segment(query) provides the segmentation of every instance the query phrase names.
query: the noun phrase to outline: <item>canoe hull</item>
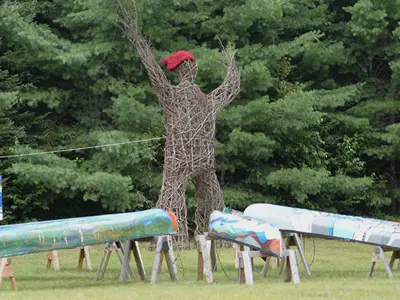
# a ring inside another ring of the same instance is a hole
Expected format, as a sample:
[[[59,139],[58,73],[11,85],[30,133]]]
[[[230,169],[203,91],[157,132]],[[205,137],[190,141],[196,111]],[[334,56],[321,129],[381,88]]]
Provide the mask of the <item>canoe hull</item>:
[[[276,257],[282,257],[282,237],[280,231],[276,228],[264,222],[259,222],[235,215],[215,211],[210,215],[209,228],[209,234],[212,236],[222,238],[264,252]]]
[[[283,231],[287,231],[296,232],[307,235],[334,238],[380,246],[395,249],[400,249],[400,223],[383,220],[344,215],[304,209],[261,203],[248,206],[244,212],[244,216],[258,219],[269,223]]]
[[[170,214],[160,209],[152,209],[144,211],[131,213],[115,214],[59,220],[0,226],[0,257],[7,257],[26,254],[46,251],[81,247],[89,245],[101,244],[132,239],[137,239],[161,235],[176,234],[176,225]]]

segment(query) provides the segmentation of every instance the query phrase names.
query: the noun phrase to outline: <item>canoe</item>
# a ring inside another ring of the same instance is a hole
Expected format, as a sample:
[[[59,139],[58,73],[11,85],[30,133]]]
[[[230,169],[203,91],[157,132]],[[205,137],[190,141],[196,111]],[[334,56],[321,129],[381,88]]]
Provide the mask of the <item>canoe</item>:
[[[295,232],[311,236],[317,236],[341,239],[395,249],[400,249],[400,223],[384,220],[337,214],[305,209],[282,206],[270,204],[259,203],[253,204],[247,207],[244,212],[244,216],[258,219],[267,222],[283,231]]]
[[[233,209],[228,207],[226,207],[221,211],[224,213],[240,216],[243,216],[243,212],[242,212],[238,210]]]
[[[138,239],[156,236],[173,234],[177,234],[177,225],[175,216],[171,213],[160,209],[152,209],[143,211],[130,213],[111,214],[96,216],[66,219],[10,225],[0,226],[0,257],[8,257],[52,250],[66,249],[133,239]]]
[[[258,250],[276,257],[282,257],[282,237],[280,231],[276,228],[265,222],[259,222],[242,217],[242,216],[225,213],[219,211],[215,211],[210,215],[209,224],[209,235],[215,237],[231,241],[251,248],[255,250]]]

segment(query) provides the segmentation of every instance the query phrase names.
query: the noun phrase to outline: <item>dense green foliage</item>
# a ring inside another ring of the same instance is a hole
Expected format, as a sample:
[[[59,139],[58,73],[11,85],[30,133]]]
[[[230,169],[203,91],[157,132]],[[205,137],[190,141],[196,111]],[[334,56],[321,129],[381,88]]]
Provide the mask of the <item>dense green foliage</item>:
[[[233,43],[239,50],[237,57],[241,72],[241,93],[234,103],[222,112],[218,123],[217,166],[227,205],[241,209],[253,202],[264,201],[362,215],[400,214],[400,0],[219,0],[138,0],[139,13],[144,32],[152,40],[158,60],[172,52],[181,49],[189,50],[199,59],[198,83],[206,93],[220,84],[226,74],[219,49],[221,44]],[[94,0],[0,1],[0,155],[7,155],[121,142],[163,136],[163,117],[145,71],[128,41],[115,25],[118,15],[114,1]],[[45,219],[149,208],[155,204],[161,184],[162,157],[162,140],[79,151],[1,159],[0,172],[5,179],[4,188],[6,221],[11,222],[33,219]],[[193,202],[193,191],[189,188],[188,197],[191,206]],[[176,80],[169,71],[168,78]]]

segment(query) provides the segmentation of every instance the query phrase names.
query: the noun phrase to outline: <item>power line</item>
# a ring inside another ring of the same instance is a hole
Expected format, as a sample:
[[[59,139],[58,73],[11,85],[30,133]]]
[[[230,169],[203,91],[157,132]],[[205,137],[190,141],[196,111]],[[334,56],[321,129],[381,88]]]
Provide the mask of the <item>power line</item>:
[[[78,151],[92,149],[122,145],[137,143],[147,142],[164,139],[164,137],[157,137],[153,138],[138,140],[130,141],[115,143],[105,144],[76,148],[64,149],[47,151],[19,154],[0,156],[0,159],[15,158],[15,157],[32,156],[46,154],[50,154],[68,152]]]

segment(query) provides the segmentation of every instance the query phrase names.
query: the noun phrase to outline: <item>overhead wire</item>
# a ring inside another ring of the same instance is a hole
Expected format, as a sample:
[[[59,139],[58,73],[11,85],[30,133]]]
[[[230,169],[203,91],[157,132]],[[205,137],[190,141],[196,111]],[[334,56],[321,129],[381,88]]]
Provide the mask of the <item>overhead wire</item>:
[[[311,263],[308,264],[309,267],[311,267],[314,262],[316,252],[315,241],[314,237],[311,237],[311,238],[313,242],[313,254]],[[303,239],[303,243],[304,255],[306,252],[306,243],[304,237]]]
[[[17,157],[31,156],[47,154],[63,153],[68,152],[80,151],[84,150],[102,148],[115,146],[122,145],[137,143],[141,143],[159,140],[164,139],[164,137],[156,137],[152,138],[144,139],[129,141],[114,143],[104,144],[89,146],[73,148],[63,149],[44,151],[28,153],[17,154],[7,155],[0,156],[0,159],[16,158]]]
[[[177,236],[174,240],[174,237],[173,239],[175,242],[176,248],[178,253],[176,258],[175,259],[173,263],[182,270],[182,277],[186,276],[185,275],[185,267],[184,267],[182,259],[181,254],[177,240]],[[180,264],[180,266],[176,263],[178,259],[179,258],[181,266]]]
[[[223,246],[221,246],[219,251],[216,251],[218,260],[220,264],[221,268],[223,271],[223,272],[228,279],[234,282],[238,281],[237,280],[233,280],[227,273],[224,268],[219,256],[219,252],[221,251],[222,247]]]

